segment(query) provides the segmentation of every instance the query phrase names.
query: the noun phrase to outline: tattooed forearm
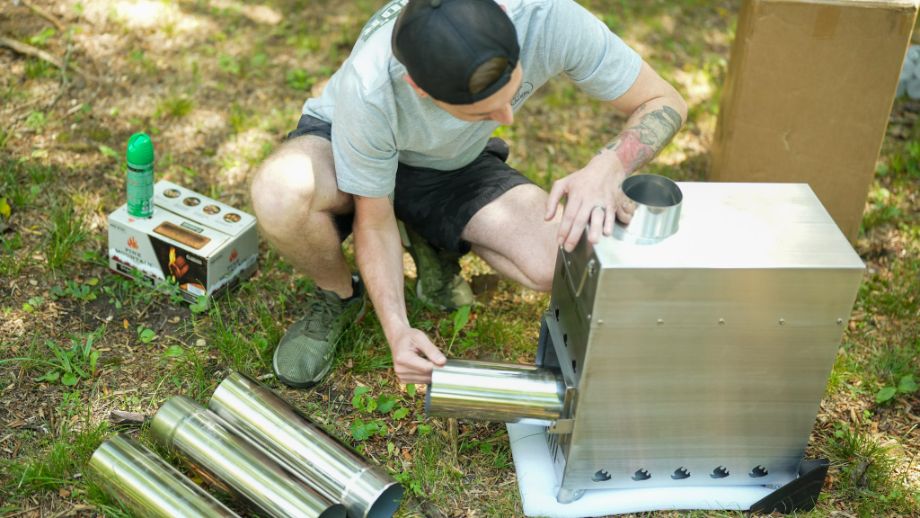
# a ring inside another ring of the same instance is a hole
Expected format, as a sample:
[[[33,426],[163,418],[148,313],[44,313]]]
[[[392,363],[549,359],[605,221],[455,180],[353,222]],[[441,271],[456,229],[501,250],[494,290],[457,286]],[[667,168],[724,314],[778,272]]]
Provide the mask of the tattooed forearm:
[[[606,145],[605,149],[614,150],[627,172],[631,173],[649,161],[671,140],[683,123],[680,114],[668,105],[659,109],[643,114],[638,124],[629,127],[622,131],[616,138]],[[640,113],[644,106],[636,110]]]

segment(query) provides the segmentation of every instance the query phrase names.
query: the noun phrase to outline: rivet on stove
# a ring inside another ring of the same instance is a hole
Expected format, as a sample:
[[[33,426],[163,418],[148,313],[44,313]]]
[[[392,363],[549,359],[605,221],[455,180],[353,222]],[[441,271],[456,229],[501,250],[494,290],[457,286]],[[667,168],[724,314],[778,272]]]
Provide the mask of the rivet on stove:
[[[604,324],[604,321],[601,319],[599,319],[597,323],[598,326],[600,326]]]
[[[718,321],[718,323],[720,326],[724,326],[725,325],[725,321],[724,318],[720,318]]]
[[[660,326],[664,324],[664,320],[662,318],[658,318],[656,323]]]
[[[837,325],[842,325],[843,323],[843,319],[838,317],[836,321]]]
[[[780,326],[781,326],[785,325],[785,320],[784,318],[780,318],[778,322]]]

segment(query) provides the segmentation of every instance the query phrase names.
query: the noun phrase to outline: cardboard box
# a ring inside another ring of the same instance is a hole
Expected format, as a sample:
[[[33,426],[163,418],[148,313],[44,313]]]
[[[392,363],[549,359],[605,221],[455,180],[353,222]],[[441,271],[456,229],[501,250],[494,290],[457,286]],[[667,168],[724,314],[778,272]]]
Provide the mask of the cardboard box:
[[[918,10],[918,0],[835,0],[815,1],[785,0],[745,0],[740,15],[712,150],[712,181],[774,182],[808,182],[840,228],[851,241],[856,238],[890,113],[900,72]]]
[[[154,214],[152,218],[136,218],[128,214],[125,204],[109,215],[109,265],[111,270],[130,277],[136,270],[155,284],[168,280],[177,282],[185,298],[191,301],[202,295],[212,296],[250,276],[256,270],[258,255],[258,239],[255,218],[249,214],[170,182],[160,181],[154,185]]]

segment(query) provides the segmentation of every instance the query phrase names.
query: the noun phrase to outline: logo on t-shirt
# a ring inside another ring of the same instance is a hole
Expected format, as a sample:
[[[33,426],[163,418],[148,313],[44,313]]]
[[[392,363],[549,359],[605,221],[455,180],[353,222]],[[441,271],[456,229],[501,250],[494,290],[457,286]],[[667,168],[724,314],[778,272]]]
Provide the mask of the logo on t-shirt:
[[[533,84],[529,82],[522,82],[517,91],[511,100],[511,104],[513,108],[517,108],[533,91]]]
[[[361,41],[365,41],[378,29],[396,17],[404,6],[408,3],[408,0],[392,0],[378,11],[374,15],[367,23],[362,30],[360,37]]]

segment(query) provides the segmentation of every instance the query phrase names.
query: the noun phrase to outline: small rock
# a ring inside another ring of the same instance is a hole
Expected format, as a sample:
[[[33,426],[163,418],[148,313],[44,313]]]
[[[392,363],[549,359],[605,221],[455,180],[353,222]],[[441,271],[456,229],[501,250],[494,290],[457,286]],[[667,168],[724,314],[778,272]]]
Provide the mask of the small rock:
[[[195,345],[198,347],[205,347],[207,344],[206,340],[200,338],[196,340]]]

